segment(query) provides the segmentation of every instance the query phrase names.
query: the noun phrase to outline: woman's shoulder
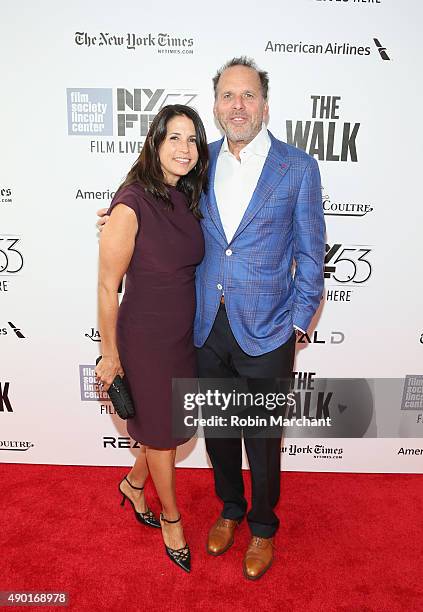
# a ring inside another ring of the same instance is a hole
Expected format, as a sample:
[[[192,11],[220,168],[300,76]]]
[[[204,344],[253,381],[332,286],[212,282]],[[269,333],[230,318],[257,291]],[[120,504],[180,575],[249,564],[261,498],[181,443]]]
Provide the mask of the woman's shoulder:
[[[139,183],[131,183],[131,184],[120,187],[116,192],[113,198],[112,202],[116,203],[122,198],[129,197],[137,199],[143,199],[145,196],[145,190],[143,186]]]
[[[113,198],[109,207],[108,214],[111,214],[112,210],[119,204],[125,205],[132,209],[136,214],[138,221],[140,221],[142,204],[144,199],[144,190],[142,186],[136,183],[123,186],[118,189]]]

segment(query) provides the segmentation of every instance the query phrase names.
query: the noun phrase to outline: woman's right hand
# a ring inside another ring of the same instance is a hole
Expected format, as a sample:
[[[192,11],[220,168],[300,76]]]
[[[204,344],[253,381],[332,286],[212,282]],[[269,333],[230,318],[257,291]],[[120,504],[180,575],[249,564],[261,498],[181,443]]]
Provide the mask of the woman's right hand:
[[[122,377],[124,376],[124,372],[122,367],[118,356],[114,357],[104,357],[100,360],[95,369],[95,372],[101,386],[102,386],[103,390],[107,391],[118,373]]]
[[[110,218],[111,217],[106,214],[109,208],[103,208],[98,210],[96,214],[99,218],[97,221],[96,225],[100,233],[103,229],[103,228],[109,220]]]

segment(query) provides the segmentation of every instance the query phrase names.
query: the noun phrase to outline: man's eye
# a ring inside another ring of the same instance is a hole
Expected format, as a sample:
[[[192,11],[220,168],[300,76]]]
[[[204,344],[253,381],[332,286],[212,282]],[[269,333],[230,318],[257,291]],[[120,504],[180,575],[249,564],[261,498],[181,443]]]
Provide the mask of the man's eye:
[[[246,93],[245,96],[247,98],[251,98],[249,99],[253,98],[253,94],[249,93]]]

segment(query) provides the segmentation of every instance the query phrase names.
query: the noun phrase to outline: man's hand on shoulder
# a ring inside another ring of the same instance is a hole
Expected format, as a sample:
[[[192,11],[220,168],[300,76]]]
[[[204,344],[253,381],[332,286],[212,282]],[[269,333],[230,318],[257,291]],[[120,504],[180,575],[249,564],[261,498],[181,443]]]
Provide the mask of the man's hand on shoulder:
[[[109,208],[103,208],[98,210],[96,214],[99,218],[97,221],[96,225],[99,231],[101,232],[103,228],[108,221],[110,217],[106,214],[108,209]]]

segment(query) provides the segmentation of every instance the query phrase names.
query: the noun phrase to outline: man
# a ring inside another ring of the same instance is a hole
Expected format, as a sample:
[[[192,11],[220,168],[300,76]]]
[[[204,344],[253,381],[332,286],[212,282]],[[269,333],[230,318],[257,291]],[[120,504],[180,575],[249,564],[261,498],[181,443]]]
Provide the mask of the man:
[[[195,342],[198,347],[199,376],[206,378],[243,377],[254,378],[291,377],[295,348],[295,328],[306,331],[320,302],[323,289],[324,237],[325,233],[319,170],[316,161],[305,153],[274,138],[263,124],[268,118],[268,76],[249,59],[242,57],[229,61],[213,79],[215,94],[214,115],[225,134],[224,139],[210,145],[210,187],[202,202],[203,226],[206,248],[205,257],[197,272],[197,312],[195,324]],[[269,438],[244,436],[252,480],[252,506],[247,517],[252,537],[242,564],[246,578],[257,579],[269,568],[273,557],[273,540],[279,521],[273,510],[280,496],[280,437]],[[216,555],[224,553],[232,545],[235,529],[246,513],[241,464],[241,438],[208,438],[205,443],[214,471],[216,491],[223,502],[223,513],[209,532],[208,553]],[[294,260],[296,268],[294,280],[291,273]]]
[[[209,191],[202,195],[201,209],[203,216],[202,224],[205,240],[205,257],[197,271],[197,310],[194,331],[200,377],[209,379],[239,377],[254,379],[289,378],[292,374],[295,349],[295,329],[306,331],[319,304],[323,289],[323,272],[325,233],[319,170],[316,161],[305,153],[274,138],[264,125],[268,118],[268,75],[246,57],[233,58],[219,70],[213,80],[215,95],[214,114],[226,137],[210,145]],[[279,525],[274,509],[280,494],[280,437],[243,436],[252,476],[252,505],[247,517],[252,536],[244,558],[243,569],[245,577],[253,580],[261,577],[271,565],[273,558],[273,539]],[[216,493],[224,503],[222,513],[210,530],[207,545],[208,553],[215,556],[225,553],[232,545],[237,526],[246,514],[247,504],[244,496],[241,437],[206,437],[206,446],[214,471]]]

